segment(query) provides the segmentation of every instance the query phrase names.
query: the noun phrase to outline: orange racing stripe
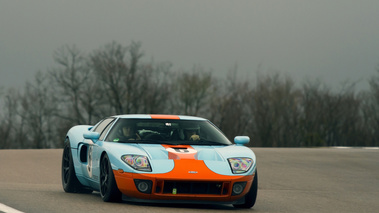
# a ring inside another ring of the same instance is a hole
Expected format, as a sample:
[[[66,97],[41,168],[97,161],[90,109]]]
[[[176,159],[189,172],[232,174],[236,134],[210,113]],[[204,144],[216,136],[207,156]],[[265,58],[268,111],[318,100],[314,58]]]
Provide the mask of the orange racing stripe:
[[[150,115],[152,119],[173,119],[178,120],[180,119],[179,116],[175,115],[168,115],[156,114],[152,114]]]
[[[173,160],[186,159],[191,159],[195,160],[195,154],[198,152],[189,145],[170,145],[162,144],[162,145],[168,152],[168,158]]]

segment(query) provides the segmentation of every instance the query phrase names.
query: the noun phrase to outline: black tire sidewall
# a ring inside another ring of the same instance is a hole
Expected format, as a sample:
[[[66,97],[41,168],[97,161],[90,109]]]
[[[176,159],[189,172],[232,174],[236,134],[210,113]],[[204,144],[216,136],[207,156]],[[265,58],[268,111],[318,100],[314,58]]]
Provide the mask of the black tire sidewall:
[[[106,154],[104,154],[103,158],[102,156],[101,164],[106,162],[103,161],[107,161],[108,165],[108,169],[107,173],[108,175],[107,186],[107,190],[104,192],[102,191],[101,180],[100,178],[100,194],[104,202],[120,202],[121,200],[121,193],[118,188],[115,180],[113,172],[108,155]],[[102,172],[103,171],[100,171],[100,175]],[[101,165],[100,168],[102,169]]]
[[[72,156],[70,143],[68,139],[66,139],[62,158],[62,166],[61,170],[62,174],[62,182],[63,188],[65,192],[76,192],[77,190],[78,181],[76,177],[74,168]],[[69,166],[68,173],[68,177],[66,181],[65,179],[64,166],[65,160],[65,156],[66,154],[69,158],[69,163],[68,161]]]
[[[250,208],[254,206],[256,201],[258,189],[258,174],[256,170],[252,185],[251,186],[249,191],[245,196],[245,202],[242,204],[234,204],[234,207],[239,208]]]
[[[256,170],[256,173],[250,190],[248,194],[247,193],[245,200],[246,198],[245,202],[249,207],[247,208],[251,208],[255,204],[257,196],[258,188],[258,174]]]

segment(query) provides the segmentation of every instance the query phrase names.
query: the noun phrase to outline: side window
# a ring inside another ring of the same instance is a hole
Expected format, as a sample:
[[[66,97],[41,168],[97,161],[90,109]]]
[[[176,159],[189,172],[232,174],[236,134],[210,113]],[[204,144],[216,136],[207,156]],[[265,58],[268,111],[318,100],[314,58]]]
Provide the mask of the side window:
[[[101,139],[101,141],[105,138],[106,134],[109,130],[112,125],[112,124],[114,120],[114,118],[106,127],[101,134],[99,138],[100,141]]]
[[[104,129],[109,125],[110,126],[109,124],[113,121],[114,121],[114,118],[106,118],[108,119],[104,119],[99,125],[98,124],[94,130],[96,132],[100,133],[101,136],[99,137],[103,136],[101,135],[104,130],[105,133]]]

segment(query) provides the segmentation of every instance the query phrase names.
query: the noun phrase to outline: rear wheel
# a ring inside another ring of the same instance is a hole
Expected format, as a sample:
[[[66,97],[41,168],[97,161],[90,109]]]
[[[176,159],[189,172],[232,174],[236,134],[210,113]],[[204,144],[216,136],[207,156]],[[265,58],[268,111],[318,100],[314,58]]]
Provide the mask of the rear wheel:
[[[85,188],[79,181],[76,176],[74,168],[70,144],[70,142],[68,138],[66,138],[62,158],[61,174],[62,178],[62,185],[65,192],[72,193],[78,192],[85,193],[92,193],[92,190],[90,189]]]
[[[251,187],[249,191],[245,196],[245,202],[242,204],[233,204],[234,207],[239,208],[249,208],[253,207],[256,201],[258,188],[258,174],[256,170],[253,182]]]
[[[108,202],[120,202],[122,197],[122,195],[118,188],[116,183],[111,165],[108,157],[106,153],[102,158],[101,162],[100,163],[100,193],[103,200],[103,201]]]

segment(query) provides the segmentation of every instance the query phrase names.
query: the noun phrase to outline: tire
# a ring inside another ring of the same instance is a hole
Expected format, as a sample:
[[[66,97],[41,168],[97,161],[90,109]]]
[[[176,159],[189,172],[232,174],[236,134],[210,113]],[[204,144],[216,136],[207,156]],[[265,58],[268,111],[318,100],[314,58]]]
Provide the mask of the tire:
[[[242,204],[233,204],[234,207],[239,208],[249,208],[253,207],[256,201],[258,189],[258,174],[256,170],[255,175],[255,176],[251,187],[249,191],[245,196],[245,202]]]
[[[100,195],[104,202],[120,202],[122,199],[122,194],[119,190],[116,183],[111,165],[108,157],[105,153],[101,160],[100,165]]]
[[[79,181],[76,176],[74,168],[70,144],[70,142],[68,138],[66,138],[62,158],[61,173],[62,181],[62,185],[65,192],[72,193],[92,193],[93,190],[84,187]]]

